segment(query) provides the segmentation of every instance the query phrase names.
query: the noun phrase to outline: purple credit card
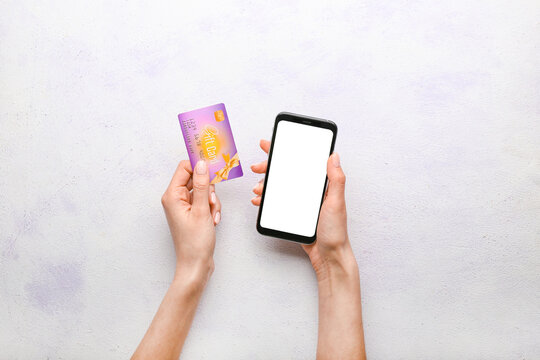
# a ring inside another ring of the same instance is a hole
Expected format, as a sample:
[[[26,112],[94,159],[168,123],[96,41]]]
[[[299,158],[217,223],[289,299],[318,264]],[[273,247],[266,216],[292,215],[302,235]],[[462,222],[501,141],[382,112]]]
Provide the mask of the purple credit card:
[[[224,103],[203,108],[179,114],[178,117],[184,138],[192,168],[194,169],[196,164],[200,160],[205,160],[208,162],[210,174],[210,182],[213,184],[223,181],[229,180],[243,176],[242,170],[227,114]]]

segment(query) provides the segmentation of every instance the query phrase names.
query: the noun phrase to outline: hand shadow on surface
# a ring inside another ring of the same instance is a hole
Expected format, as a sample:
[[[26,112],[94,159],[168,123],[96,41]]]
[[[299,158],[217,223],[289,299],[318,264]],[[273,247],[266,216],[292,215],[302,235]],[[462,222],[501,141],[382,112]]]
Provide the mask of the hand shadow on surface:
[[[300,243],[289,241],[283,239],[272,237],[263,236],[261,235],[263,239],[265,248],[273,252],[282,254],[291,257],[302,258],[309,262],[309,258],[303,249]]]

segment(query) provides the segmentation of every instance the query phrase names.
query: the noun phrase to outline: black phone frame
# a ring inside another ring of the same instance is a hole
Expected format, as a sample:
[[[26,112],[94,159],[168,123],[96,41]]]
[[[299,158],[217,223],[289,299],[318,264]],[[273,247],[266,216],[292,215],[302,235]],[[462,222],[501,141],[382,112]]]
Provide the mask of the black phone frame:
[[[337,135],[337,126],[333,121],[308,116],[285,112],[281,112],[276,117],[274,125],[272,138],[268,158],[267,169],[264,180],[264,185],[256,224],[257,230],[260,234],[279,238],[304,244],[313,244],[316,240],[317,230],[312,237],[304,236],[297,234],[280,231],[268,228],[262,227],[260,223],[264,202],[267,183],[271,166],[274,143],[279,121],[287,121],[328,129],[332,131],[333,135],[329,156],[333,153],[334,148]],[[326,190],[328,181],[327,175],[321,196],[321,200],[319,208],[319,212],[317,220],[316,229],[317,229],[318,225],[320,213]]]

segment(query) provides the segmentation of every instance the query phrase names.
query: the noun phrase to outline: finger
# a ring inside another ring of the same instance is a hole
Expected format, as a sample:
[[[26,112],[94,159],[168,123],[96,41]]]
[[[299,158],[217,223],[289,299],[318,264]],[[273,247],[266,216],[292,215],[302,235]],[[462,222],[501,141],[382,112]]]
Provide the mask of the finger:
[[[174,187],[187,186],[191,178],[192,172],[193,172],[191,166],[190,161],[184,160],[179,163],[171,180],[170,185]]]
[[[213,198],[213,192],[215,197],[215,186],[214,184],[210,184],[209,187],[209,203],[211,204],[215,202],[215,198]]]
[[[255,187],[251,190],[257,195],[262,195],[263,187],[264,189],[264,184],[260,182],[255,185]]]
[[[175,202],[179,200],[190,203],[190,195],[189,191],[191,190],[191,179],[192,171],[190,162],[186,160],[182,160],[178,165],[172,178],[167,190],[162,198],[162,204]]]
[[[207,164],[204,160],[200,160],[196,165],[195,170],[193,173],[193,189],[192,193],[193,199],[192,210],[200,214],[209,213],[209,173]]]
[[[261,200],[261,196],[257,196],[251,199],[252,204],[256,206],[260,206]]]
[[[193,200],[192,196],[193,182],[192,176],[185,187],[186,188],[182,188],[182,194],[188,194],[182,197],[187,199],[182,199],[190,204],[192,204]]]
[[[338,153],[333,153],[329,158],[327,162],[328,187],[325,202],[334,207],[340,208],[345,206],[345,188],[346,178],[340,164],[340,159]]]
[[[265,160],[261,162],[256,164],[251,165],[251,169],[253,172],[261,174],[266,173],[267,167],[267,160]]]
[[[211,190],[210,193],[211,200],[210,205],[210,210],[212,217],[214,221],[214,225],[216,225],[220,222],[221,218],[221,203],[219,198],[215,192]]]
[[[216,204],[217,200],[217,196],[215,192],[215,186],[214,184],[210,184],[209,187],[209,196],[208,200],[211,208],[212,208],[212,206]]]
[[[209,202],[210,208],[212,208],[212,204],[213,206],[217,201],[217,196],[215,192],[215,186],[214,184],[210,184],[209,187],[209,196],[208,200]]]
[[[263,139],[261,139],[260,142],[260,146],[263,151],[268,154],[270,149],[270,145],[271,145],[270,141]]]

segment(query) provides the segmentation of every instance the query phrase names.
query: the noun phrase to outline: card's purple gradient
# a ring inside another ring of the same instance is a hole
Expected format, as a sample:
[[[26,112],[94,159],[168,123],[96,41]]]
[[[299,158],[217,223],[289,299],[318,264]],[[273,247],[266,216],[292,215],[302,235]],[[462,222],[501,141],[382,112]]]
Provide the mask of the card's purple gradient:
[[[197,149],[191,153],[188,144],[190,138],[193,145],[195,141],[193,138],[194,132],[188,130],[183,126],[182,122],[192,119],[197,125],[198,133],[205,125],[210,124],[219,130],[219,135],[221,138],[226,137],[227,140],[225,146],[218,152],[218,162],[213,164],[209,164],[210,180],[214,178],[216,172],[224,167],[225,162],[221,154],[229,154],[232,158],[237,152],[237,150],[229,121],[228,115],[224,103],[218,104],[202,108],[179,114],[178,117],[192,168],[194,168],[196,163],[200,160]],[[232,169],[229,173],[228,179],[223,181],[229,180],[243,176],[243,172],[240,164]],[[224,120],[219,122],[215,120],[214,113],[219,110],[223,111],[224,116]]]

